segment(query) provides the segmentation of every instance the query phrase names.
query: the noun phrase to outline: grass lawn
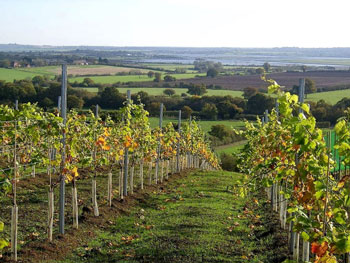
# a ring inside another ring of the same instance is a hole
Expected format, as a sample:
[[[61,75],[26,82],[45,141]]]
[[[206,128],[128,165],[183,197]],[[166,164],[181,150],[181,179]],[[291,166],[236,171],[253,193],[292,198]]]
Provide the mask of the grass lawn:
[[[97,83],[108,84],[119,82],[138,82],[153,81],[153,78],[150,78],[146,75],[128,75],[126,76],[93,76],[89,77]],[[177,79],[184,79],[193,78],[197,75],[204,76],[206,75],[203,73],[189,73],[187,74],[169,74],[172,76],[176,78]],[[74,81],[82,82],[84,78],[85,77],[75,77],[68,80],[71,82],[76,82]],[[165,74],[163,74],[164,78]]]
[[[30,79],[38,75],[38,74],[28,71],[24,71],[16,69],[12,69],[0,68],[0,80],[4,80],[10,82],[11,82],[16,79],[17,80],[25,79],[30,78]]]
[[[109,226],[101,227],[94,237],[79,243],[77,248],[63,259],[49,262],[64,262],[68,263],[85,262],[215,262],[281,262],[285,259],[287,248],[283,240],[286,234],[281,234],[278,228],[278,219],[269,213],[263,212],[270,207],[261,200],[260,207],[251,200],[240,197],[227,189],[236,185],[236,180],[240,178],[240,174],[227,172],[192,172],[187,176],[171,181],[167,185],[147,194],[134,206],[123,214],[110,221]],[[276,223],[276,230],[272,227]]]
[[[326,92],[322,92],[310,94],[307,95],[307,99],[304,100],[307,101],[314,101],[316,102],[322,99],[331,104],[335,104],[339,101],[345,97],[346,97],[350,98],[350,89],[345,89],[347,90],[339,90]]]
[[[221,153],[232,154],[236,153],[243,149],[244,145],[245,145],[246,141],[241,141],[239,142],[238,142],[226,145],[216,147],[215,150],[217,154],[218,152],[219,156]]]

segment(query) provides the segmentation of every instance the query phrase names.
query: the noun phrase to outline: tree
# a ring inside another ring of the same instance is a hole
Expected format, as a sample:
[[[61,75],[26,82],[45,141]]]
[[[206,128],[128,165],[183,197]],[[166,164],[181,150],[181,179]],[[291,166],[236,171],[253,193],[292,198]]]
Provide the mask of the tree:
[[[184,74],[188,71],[184,68],[176,68],[175,71],[176,74]]]
[[[219,125],[214,125],[212,126],[210,131],[209,132],[210,135],[218,138],[222,140],[226,137],[230,136],[231,134],[231,132],[228,127],[222,124],[217,124]]]
[[[0,59],[0,68],[9,68],[11,63],[10,62],[10,61],[6,59],[2,59],[1,61]]]
[[[256,74],[259,74],[260,75],[264,73],[264,69],[262,68],[258,68],[255,70]]]
[[[168,88],[169,89],[165,89],[163,92],[164,94],[168,96],[172,96],[176,93],[174,89]]]
[[[242,113],[244,111],[236,105],[227,100],[223,101],[221,101],[217,106],[219,117],[223,118],[221,119],[226,119],[233,118],[238,114]]]
[[[68,95],[67,98],[67,106],[69,109],[76,108],[81,109],[83,107],[84,103],[84,101],[80,98],[74,95]]]
[[[32,78],[32,83],[36,86],[40,86],[40,87],[44,86],[47,82],[45,78],[42,76],[36,76]]]
[[[200,96],[206,93],[207,93],[206,87],[203,85],[196,85],[192,84],[188,89],[187,93],[188,93],[192,95],[196,95]]]
[[[83,82],[82,83],[83,86],[86,87],[91,87],[95,85],[95,82],[90,78],[84,78]]]
[[[154,74],[155,79],[154,77],[154,82],[161,82],[162,79],[160,78],[162,77],[161,73],[157,72]]]
[[[148,111],[149,111],[150,115],[155,116],[159,116],[160,112],[160,104],[162,103],[158,102],[153,102],[151,103],[150,103]],[[166,110],[165,106],[163,106],[163,112],[167,111]]]
[[[117,109],[123,106],[124,100],[125,102],[125,97],[124,95],[119,93],[118,89],[114,87],[107,87],[101,91],[98,92],[99,101],[98,103],[101,107],[111,109]]]
[[[253,87],[247,87],[243,89],[243,97],[246,99],[248,99],[253,96],[257,94],[258,93],[258,89]]]
[[[266,61],[263,65],[263,67],[265,71],[265,72],[269,72],[269,71],[271,67],[271,65],[267,62]]]
[[[52,100],[46,97],[42,100],[41,99],[40,105],[43,107],[47,109],[48,108],[52,106],[54,105],[52,104],[54,104]]]
[[[167,82],[171,82],[176,81],[176,78],[172,76],[168,75],[167,74],[164,78],[164,81]]]
[[[217,76],[218,76],[219,73],[218,70],[217,70],[214,68],[210,68],[207,72],[207,77],[212,77],[213,78]]]
[[[153,71],[149,71],[147,74],[149,78],[153,78],[154,76],[154,72]]]
[[[212,103],[205,103],[200,113],[203,118],[211,120],[215,120],[217,119],[218,111],[217,107]]]
[[[312,79],[306,78],[305,81],[305,94],[315,93],[317,90],[315,83]]]
[[[136,94],[137,96],[143,104],[147,104],[149,101],[149,94],[147,92],[143,91],[140,91]]]
[[[247,112],[253,114],[263,114],[265,110],[267,110],[271,111],[275,104],[275,102],[274,98],[267,96],[261,93],[257,93],[257,94],[249,98],[247,104]]]
[[[181,110],[182,114],[185,119],[189,119],[192,114],[193,110],[188,106],[184,106]]]

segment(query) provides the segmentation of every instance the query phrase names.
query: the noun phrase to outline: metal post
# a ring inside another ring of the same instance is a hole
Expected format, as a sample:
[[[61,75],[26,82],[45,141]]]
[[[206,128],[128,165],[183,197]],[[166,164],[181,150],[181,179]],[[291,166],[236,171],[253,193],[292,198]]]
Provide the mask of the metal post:
[[[124,171],[123,186],[123,190],[124,196],[127,196],[127,191],[128,173],[128,158],[129,152],[127,147],[125,148],[124,161]],[[131,91],[129,90],[127,90],[127,105],[129,105],[131,101]]]
[[[15,100],[15,109],[18,110],[18,100]]]
[[[58,105],[57,103],[58,107],[57,105],[58,111],[59,113],[61,110],[61,96],[59,96],[58,99]]]
[[[268,123],[269,119],[268,114],[268,110],[265,110],[264,114],[265,122],[266,123]]]
[[[160,157],[161,151],[161,147],[160,138],[158,138],[158,147],[157,152],[156,169],[156,174],[155,179],[157,185],[158,182],[159,165],[159,163],[161,156]],[[161,103],[160,108],[159,127],[161,131],[162,130],[163,114],[163,103]]]
[[[59,232],[60,234],[64,234],[64,230],[65,220],[64,216],[65,204],[65,174],[64,176],[63,171],[65,164],[65,156],[66,138],[65,129],[64,127],[62,134],[62,143],[61,168],[60,185],[59,208]],[[61,98],[61,116],[63,119],[63,125],[65,128],[66,124],[66,120],[67,116],[66,117],[67,99],[67,65],[63,63],[62,68],[62,75]]]
[[[305,89],[305,80],[306,79],[302,78],[300,79],[299,80],[299,97],[298,99],[300,104],[304,103]],[[300,108],[299,113],[303,113],[302,108],[301,110]]]
[[[177,168],[177,172],[180,172],[180,141],[178,141],[177,146],[177,163],[176,161]],[[178,121],[178,132],[181,138],[181,110],[179,110]]]

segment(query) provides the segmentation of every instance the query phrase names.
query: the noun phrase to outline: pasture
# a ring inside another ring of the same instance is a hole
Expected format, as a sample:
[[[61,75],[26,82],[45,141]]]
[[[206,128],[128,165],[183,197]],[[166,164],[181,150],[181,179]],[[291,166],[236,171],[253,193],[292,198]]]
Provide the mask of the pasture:
[[[328,103],[333,105],[334,104],[335,104],[342,99],[346,97],[349,98],[350,98],[350,89],[345,89],[347,90],[338,90],[334,91],[322,92],[310,94],[307,95],[306,101],[312,101],[316,102],[322,99],[326,101]]]
[[[108,84],[116,83],[119,82],[123,83],[130,82],[153,82],[154,78],[150,78],[146,75],[128,75],[124,76],[89,76],[95,83]],[[174,77],[178,80],[183,79],[192,79],[196,77],[197,75],[202,76],[206,75],[203,73],[190,73],[186,74],[169,74]],[[81,82],[83,81],[85,77],[74,77],[69,79],[70,82]],[[163,74],[163,79],[165,75]]]
[[[156,88],[140,87],[138,88],[118,88],[119,92],[124,93],[128,92],[126,91],[131,89],[131,93],[134,94],[140,91],[144,91],[151,95],[157,96],[164,95],[163,91],[167,88]],[[207,93],[204,95],[212,96],[214,95],[219,96],[223,96],[230,95],[234,97],[241,97],[243,93],[243,92],[239,91],[227,90],[215,90],[207,89]],[[181,88],[174,88],[175,92],[176,92],[175,95],[180,95],[185,92],[188,96],[187,92],[187,89]],[[98,92],[98,88],[93,87],[89,88],[88,87],[84,87],[80,89],[82,89],[86,90],[90,92]]]

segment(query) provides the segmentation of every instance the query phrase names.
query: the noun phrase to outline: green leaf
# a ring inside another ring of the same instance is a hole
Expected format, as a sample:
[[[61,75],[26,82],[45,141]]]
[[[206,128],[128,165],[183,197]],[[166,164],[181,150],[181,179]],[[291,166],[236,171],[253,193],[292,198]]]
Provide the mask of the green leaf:
[[[306,232],[302,232],[301,235],[303,239],[303,240],[308,241],[310,237],[309,236]]]
[[[301,109],[308,114],[310,113],[309,106],[307,104],[303,103],[301,106]]]
[[[9,244],[10,243],[5,240],[6,239],[0,238],[0,252],[5,246],[6,248]]]
[[[4,223],[0,221],[0,231],[1,233],[4,229]]]
[[[325,193],[321,190],[322,191],[318,191],[315,193],[316,199],[320,199],[323,195]]]
[[[343,252],[341,253],[346,253],[350,252],[350,237],[345,238],[347,239],[341,239],[336,243],[336,247],[341,251]]]

